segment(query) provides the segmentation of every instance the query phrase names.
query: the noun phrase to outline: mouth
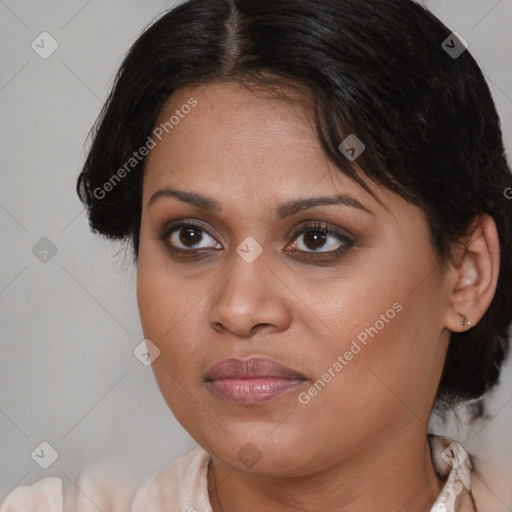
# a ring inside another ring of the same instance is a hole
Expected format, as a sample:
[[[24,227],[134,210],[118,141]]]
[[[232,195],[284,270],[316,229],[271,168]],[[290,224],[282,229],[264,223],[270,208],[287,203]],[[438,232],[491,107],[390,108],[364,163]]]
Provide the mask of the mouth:
[[[259,357],[244,359],[230,358],[220,361],[208,370],[205,377],[205,381],[213,392],[227,400],[242,405],[251,405],[266,401],[297,388],[308,380],[306,376],[272,359]]]

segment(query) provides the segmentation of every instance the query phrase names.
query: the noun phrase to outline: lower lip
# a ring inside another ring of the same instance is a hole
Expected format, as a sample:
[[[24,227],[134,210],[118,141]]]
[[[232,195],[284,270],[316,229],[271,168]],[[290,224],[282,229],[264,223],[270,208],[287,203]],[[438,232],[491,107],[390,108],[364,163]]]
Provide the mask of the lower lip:
[[[222,379],[217,379],[209,382],[209,384],[214,391],[223,397],[239,404],[248,405],[266,401],[277,396],[295,389],[302,384],[305,380],[267,377],[263,378],[239,379],[234,378]]]

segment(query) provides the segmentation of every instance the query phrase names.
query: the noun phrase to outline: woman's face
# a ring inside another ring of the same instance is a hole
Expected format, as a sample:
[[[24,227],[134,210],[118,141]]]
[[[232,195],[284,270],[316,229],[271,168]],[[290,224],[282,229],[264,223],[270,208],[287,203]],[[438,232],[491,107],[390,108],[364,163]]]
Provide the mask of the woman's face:
[[[445,279],[436,265],[425,219],[419,210],[388,190],[372,185],[382,204],[326,161],[312,127],[313,112],[299,104],[257,95],[232,83],[183,89],[175,93],[162,112],[156,126],[168,122],[166,129],[160,129],[146,161],[138,267],[138,301],[144,334],[162,351],[152,365],[161,392],[176,418],[202,447],[233,468],[276,475],[305,475],[364,454],[369,458],[421,433],[423,441],[450,335],[444,324],[447,305]],[[293,208],[290,204],[319,197],[331,198],[312,207]]]

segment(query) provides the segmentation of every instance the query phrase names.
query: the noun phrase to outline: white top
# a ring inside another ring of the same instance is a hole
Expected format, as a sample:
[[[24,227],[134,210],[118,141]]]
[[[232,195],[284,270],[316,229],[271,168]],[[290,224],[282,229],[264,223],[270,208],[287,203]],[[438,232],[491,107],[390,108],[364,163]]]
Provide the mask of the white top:
[[[63,482],[60,477],[50,477],[44,478],[31,485],[23,485],[16,488],[7,495],[0,505],[0,512],[85,512],[101,510],[103,512],[162,512],[212,512],[207,490],[207,475],[210,455],[200,447],[197,447],[161,470],[136,490],[131,507],[117,498],[115,489],[103,480],[101,489],[96,492],[91,488],[87,488],[86,497],[83,487],[79,485],[76,489],[73,503],[64,503]],[[440,436],[429,436],[433,464],[439,476],[446,479],[445,486],[429,512],[477,512],[471,492],[471,472],[473,465],[470,456],[460,444],[448,438]]]

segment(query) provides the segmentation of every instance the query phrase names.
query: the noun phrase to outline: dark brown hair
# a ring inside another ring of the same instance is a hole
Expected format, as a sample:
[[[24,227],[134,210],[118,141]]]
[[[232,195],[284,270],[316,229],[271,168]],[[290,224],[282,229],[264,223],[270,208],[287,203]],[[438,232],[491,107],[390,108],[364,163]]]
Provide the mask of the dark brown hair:
[[[443,23],[422,6],[411,0],[189,0],[166,13],[140,35],[123,61],[110,94],[93,131],[93,141],[76,188],[87,209],[92,230],[111,238],[128,238],[133,242],[135,260],[138,253],[144,159],[140,159],[106,194],[103,187],[146,141],[165,102],[177,89],[196,84],[231,81],[267,85],[280,83],[308,89],[314,99],[316,131],[326,156],[345,174],[362,184],[361,173],[418,206],[426,215],[435,252],[442,263],[449,260],[454,246],[476,215],[483,212],[495,219],[500,239],[501,263],[496,295],[481,321],[467,332],[453,333],[438,393],[438,406],[480,397],[496,383],[508,349],[512,307],[512,202],[505,191],[512,191],[512,180],[503,145],[499,118],[485,78],[468,49],[458,55],[450,54],[444,41],[460,46]],[[367,147],[357,160],[357,168],[339,149],[340,141],[353,132]]]

